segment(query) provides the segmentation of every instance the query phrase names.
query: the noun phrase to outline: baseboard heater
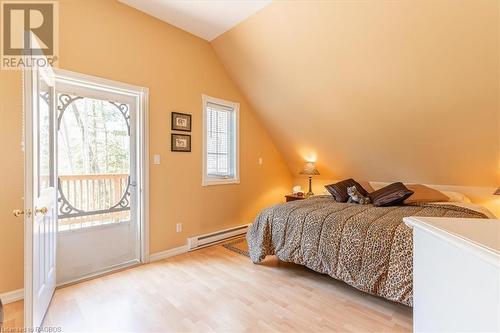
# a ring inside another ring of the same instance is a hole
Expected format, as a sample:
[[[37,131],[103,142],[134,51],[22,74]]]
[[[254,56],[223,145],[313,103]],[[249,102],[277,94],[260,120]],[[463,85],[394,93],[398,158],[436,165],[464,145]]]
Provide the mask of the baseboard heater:
[[[206,234],[194,237],[188,238],[187,243],[188,247],[188,251],[191,251],[222,242],[232,238],[246,234],[247,231],[250,224],[246,224],[241,226],[235,227],[208,234]]]

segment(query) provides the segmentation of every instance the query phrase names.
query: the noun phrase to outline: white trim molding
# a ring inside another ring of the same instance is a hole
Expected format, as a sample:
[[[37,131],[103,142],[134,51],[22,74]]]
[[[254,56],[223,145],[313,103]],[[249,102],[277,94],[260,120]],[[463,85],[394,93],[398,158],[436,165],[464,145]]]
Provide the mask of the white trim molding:
[[[141,184],[140,191],[141,195],[140,210],[139,214],[142,220],[140,232],[141,234],[141,257],[140,259],[142,263],[149,263],[149,245],[150,241],[149,228],[149,222],[150,218],[149,213],[149,179],[150,181],[149,170],[150,165],[149,160],[149,88],[142,88],[140,95],[140,107],[141,111],[138,120],[139,132],[141,136],[138,159],[138,174],[141,179]]]
[[[18,289],[9,292],[1,293],[0,295],[0,299],[4,305],[7,304],[22,300],[24,299],[24,289]]]
[[[167,250],[154,253],[149,255],[149,262],[153,262],[165,259],[171,257],[186,253],[188,252],[188,248],[187,245],[186,245]]]
[[[102,90],[107,91],[117,92],[121,92],[122,94],[135,96],[141,93],[148,93],[150,89],[143,87],[121,82],[107,79],[91,75],[74,72],[58,68],[53,68],[54,74],[55,72],[56,79],[77,85],[82,86],[93,88],[97,87]]]
[[[106,92],[118,93],[133,99],[136,101],[137,115],[136,127],[137,135],[136,149],[137,153],[137,161],[135,167],[137,171],[138,189],[138,217],[140,221],[140,254],[139,258],[142,263],[149,263],[149,90],[148,88],[125,83],[94,76],[61,69],[54,69],[56,80],[58,84],[69,84],[75,86],[88,88]]]

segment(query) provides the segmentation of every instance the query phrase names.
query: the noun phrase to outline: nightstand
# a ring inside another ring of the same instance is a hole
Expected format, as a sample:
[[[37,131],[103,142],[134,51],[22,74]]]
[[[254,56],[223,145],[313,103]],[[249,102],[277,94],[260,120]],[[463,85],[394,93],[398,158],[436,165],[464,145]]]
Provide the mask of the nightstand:
[[[293,194],[288,194],[290,195],[285,195],[286,202],[290,202],[293,201],[306,199],[305,195],[300,196]]]

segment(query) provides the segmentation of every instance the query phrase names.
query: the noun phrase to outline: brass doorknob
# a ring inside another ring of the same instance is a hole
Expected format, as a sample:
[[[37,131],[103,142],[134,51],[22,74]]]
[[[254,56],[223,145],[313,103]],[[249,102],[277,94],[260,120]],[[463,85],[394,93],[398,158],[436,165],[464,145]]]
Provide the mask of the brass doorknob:
[[[42,215],[46,215],[48,212],[49,211],[47,207],[45,207],[39,208],[35,207],[35,215],[42,214]]]
[[[14,210],[13,211],[13,215],[16,217],[20,217],[21,215],[25,215],[29,218],[31,215],[31,211],[29,208],[27,211],[20,209],[16,209]]]
[[[13,214],[15,217],[19,217],[25,213],[24,210],[19,209],[15,209],[14,211],[13,209]]]

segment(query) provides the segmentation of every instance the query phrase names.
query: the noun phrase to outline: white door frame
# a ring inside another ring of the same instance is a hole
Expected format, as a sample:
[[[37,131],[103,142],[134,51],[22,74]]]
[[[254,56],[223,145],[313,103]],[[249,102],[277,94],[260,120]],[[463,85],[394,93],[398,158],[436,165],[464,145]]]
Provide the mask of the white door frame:
[[[147,88],[102,78],[61,69],[54,68],[56,83],[58,80],[81,86],[86,86],[97,87],[103,90],[107,90],[137,97],[138,99],[137,107],[138,111],[137,118],[137,164],[138,186],[138,213],[140,236],[140,259],[141,263],[149,263],[149,130],[148,109],[149,89]]]
[[[149,263],[149,138],[148,105],[149,89],[141,87],[58,69],[53,69],[56,79],[62,79],[82,85],[92,82],[92,86],[98,86],[103,89],[109,89],[115,91],[119,90],[123,93],[138,97],[137,131],[138,135],[137,149],[138,171],[138,215],[140,226],[140,262]],[[24,71],[23,104],[24,119],[22,148],[25,155],[24,165],[25,169],[24,190],[24,212],[30,212],[33,205],[32,199],[33,187],[33,174],[32,170],[33,162],[31,158],[33,154],[33,134],[31,130],[33,126],[33,106],[31,102],[32,86],[31,78],[25,77],[32,72]],[[24,327],[31,327],[33,317],[32,308],[33,302],[32,297],[33,261],[32,232],[24,232]],[[31,218],[24,218],[24,230],[33,230],[33,222]]]

